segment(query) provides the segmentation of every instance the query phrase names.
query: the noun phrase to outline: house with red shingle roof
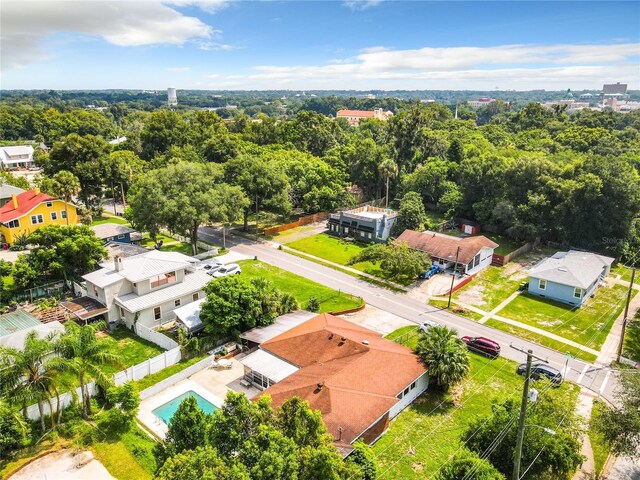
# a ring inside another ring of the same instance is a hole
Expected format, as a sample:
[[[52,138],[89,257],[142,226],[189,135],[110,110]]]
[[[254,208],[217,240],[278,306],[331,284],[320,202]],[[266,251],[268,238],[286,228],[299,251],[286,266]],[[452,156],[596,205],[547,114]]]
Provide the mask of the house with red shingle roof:
[[[362,119],[374,118],[385,121],[394,114],[389,111],[385,112],[380,108],[373,110],[369,111],[365,110],[349,110],[345,109],[337,111],[336,118],[346,118],[350,125],[351,126],[357,126]]]
[[[428,388],[429,380],[426,368],[411,349],[388,340],[378,333],[327,313],[316,316],[260,344],[257,350],[240,360],[245,368],[244,379],[263,391],[254,398],[270,394],[274,409],[295,395],[309,402],[310,408],[320,410],[329,433],[333,436],[335,444],[346,457],[353,448],[351,444],[360,438],[369,444],[378,439],[388,427],[389,422]]]
[[[486,237],[481,235],[462,237],[457,237],[431,231],[419,232],[406,229],[395,241],[404,242],[410,248],[424,252],[430,255],[433,263],[444,269],[454,269],[461,274],[474,275],[487,266],[491,264],[494,251],[499,245]]]

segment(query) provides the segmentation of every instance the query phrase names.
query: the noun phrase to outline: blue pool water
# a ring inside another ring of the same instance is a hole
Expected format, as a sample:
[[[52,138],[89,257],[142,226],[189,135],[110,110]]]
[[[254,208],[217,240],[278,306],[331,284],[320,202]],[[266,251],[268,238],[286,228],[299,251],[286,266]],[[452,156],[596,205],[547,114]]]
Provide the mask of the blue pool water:
[[[210,402],[202,397],[194,391],[187,391],[152,411],[154,415],[161,419],[167,426],[174,414],[183,400],[189,397],[195,397],[198,407],[206,413],[212,413],[219,408]]]

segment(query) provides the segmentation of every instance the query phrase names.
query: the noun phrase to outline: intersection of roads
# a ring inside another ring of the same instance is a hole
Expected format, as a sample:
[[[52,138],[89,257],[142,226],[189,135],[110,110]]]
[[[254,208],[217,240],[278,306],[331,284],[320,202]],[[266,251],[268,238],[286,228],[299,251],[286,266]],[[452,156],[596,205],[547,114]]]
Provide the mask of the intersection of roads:
[[[429,319],[457,330],[460,335],[481,336],[491,338],[502,346],[501,355],[520,363],[526,361],[526,355],[519,350],[533,350],[534,354],[547,360],[550,365],[563,372],[565,379],[588,389],[594,394],[614,403],[614,394],[617,383],[615,371],[605,365],[599,366],[566,356],[554,350],[487,326],[445,310],[441,310],[401,293],[396,293],[333,269],[299,257],[288,254],[267,242],[253,242],[243,237],[227,235],[227,245],[231,250],[250,257],[255,257],[264,262],[334,289],[363,298],[367,304],[417,324]],[[221,235],[217,229],[202,227],[199,232],[199,237],[208,242],[221,244]],[[509,348],[510,344],[519,349]]]

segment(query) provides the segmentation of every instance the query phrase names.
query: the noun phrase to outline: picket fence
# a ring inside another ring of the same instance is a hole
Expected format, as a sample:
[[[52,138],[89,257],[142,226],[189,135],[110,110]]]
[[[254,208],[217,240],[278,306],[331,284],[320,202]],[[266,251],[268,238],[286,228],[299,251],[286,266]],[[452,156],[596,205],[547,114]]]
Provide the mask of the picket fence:
[[[152,342],[163,348],[168,350],[154,357],[117,373],[112,377],[115,385],[119,386],[129,381],[141,379],[177,363],[181,360],[181,350],[179,344],[163,334],[154,331],[142,325],[136,324],[136,332],[140,337]],[[64,393],[60,395],[59,400],[55,397],[51,397],[51,403],[55,412],[57,409],[57,402],[60,401],[60,408],[64,409],[81,399],[82,395],[80,386],[73,391]],[[38,420],[40,417],[39,405],[35,404],[27,407],[27,417],[32,420]],[[94,396],[97,392],[97,386],[94,381],[87,385],[90,395]],[[50,411],[48,402],[44,402],[43,407],[43,413],[50,416]]]

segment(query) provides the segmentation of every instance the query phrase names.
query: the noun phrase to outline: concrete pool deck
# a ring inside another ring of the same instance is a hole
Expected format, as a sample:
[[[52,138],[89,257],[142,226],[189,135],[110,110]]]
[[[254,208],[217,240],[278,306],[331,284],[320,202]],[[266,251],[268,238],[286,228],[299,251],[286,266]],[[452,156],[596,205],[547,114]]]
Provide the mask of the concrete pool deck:
[[[243,392],[250,398],[259,392],[258,388],[251,387],[247,388],[240,385],[240,381],[244,374],[244,366],[232,357],[230,369],[216,369],[206,367],[187,378],[146,399],[141,402],[137,417],[139,421],[160,438],[164,439],[168,431],[167,425],[153,413],[153,410],[174,399],[185,392],[193,391],[217,407],[221,407],[228,391]]]

